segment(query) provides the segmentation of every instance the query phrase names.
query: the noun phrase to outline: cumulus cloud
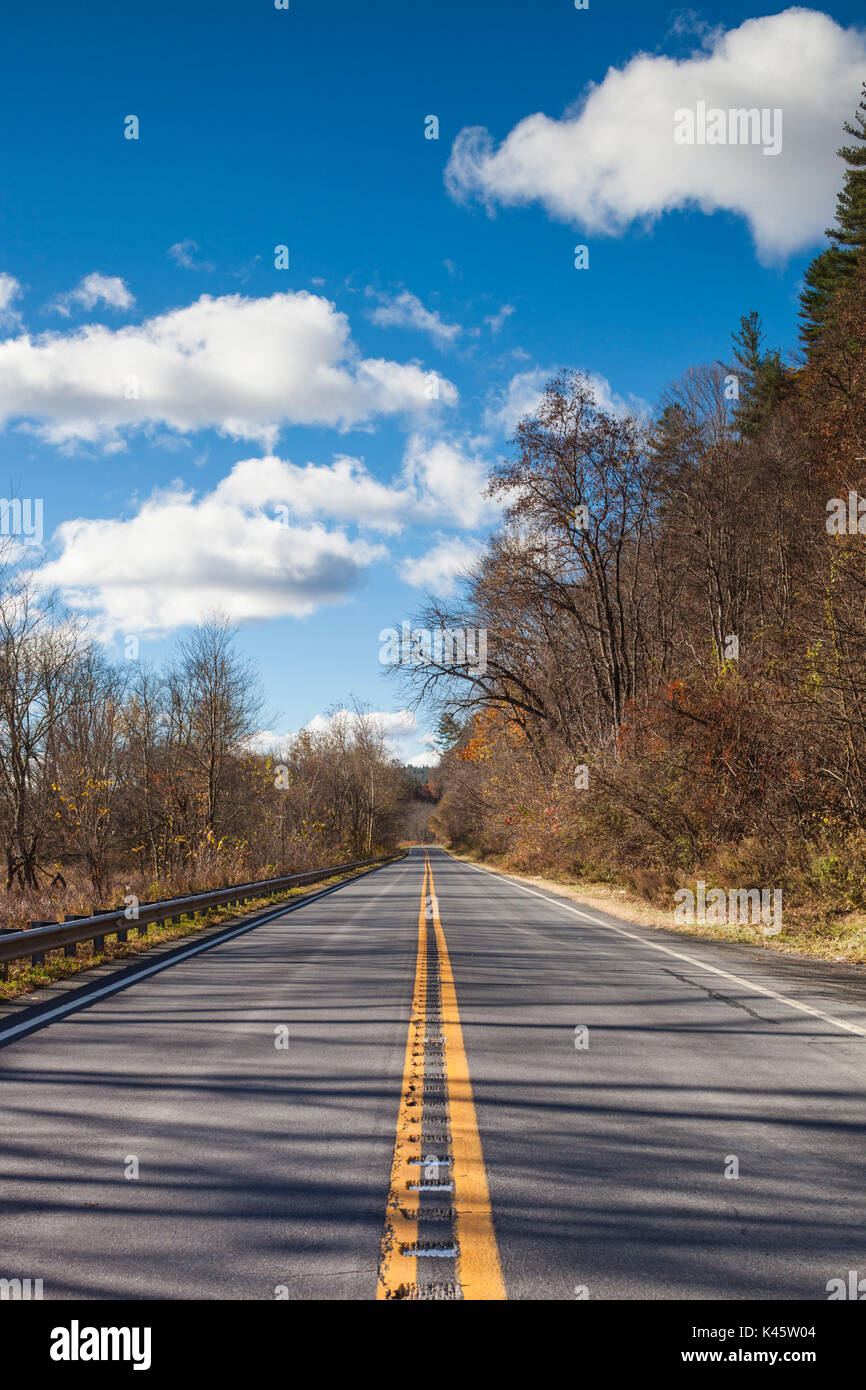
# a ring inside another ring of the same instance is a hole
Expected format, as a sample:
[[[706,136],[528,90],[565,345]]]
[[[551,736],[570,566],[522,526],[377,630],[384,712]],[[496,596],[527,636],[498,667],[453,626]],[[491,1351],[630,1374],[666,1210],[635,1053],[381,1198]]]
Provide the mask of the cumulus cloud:
[[[545,385],[555,374],[554,370],[536,367],[515,374],[504,388],[493,393],[485,409],[484,418],[486,426],[496,430],[508,437],[512,436],[520,420],[535,413],[542,397]]]
[[[482,545],[457,537],[442,539],[423,554],[416,557],[409,557],[402,562],[398,571],[401,579],[413,586],[440,597],[451,597],[457,590],[459,577],[469,569],[479,558],[485,549]]]
[[[407,757],[403,761],[414,766],[432,768],[438,766],[441,760],[439,753],[432,748],[428,747],[424,752]]]
[[[395,295],[379,295],[380,303],[369,315],[372,322],[378,326],[387,327],[406,327],[416,329],[427,334],[441,347],[450,345],[464,332],[460,324],[444,322],[438,312],[427,309],[419,298],[407,290]]]
[[[49,307],[68,318],[74,309],[90,310],[99,305],[118,310],[131,310],[135,304],[135,298],[122,278],[114,276],[106,276],[99,272],[93,272],[83,278],[75,288],[57,297]]]
[[[535,413],[543,397],[545,386],[556,374],[556,369],[535,367],[515,374],[503,389],[493,393],[485,409],[484,418],[486,426],[510,438],[514,433],[520,420]],[[643,399],[630,393],[623,396],[614,391],[609,381],[601,374],[589,372],[587,376],[593,388],[597,405],[608,413],[616,416],[648,414],[649,406]]]
[[[620,417],[626,415],[645,416],[651,413],[650,405],[642,398],[632,393],[628,393],[624,396],[614,391],[608,379],[597,373],[591,372],[587,374],[593,388],[596,402],[599,408],[611,415]]]
[[[215,497],[226,505],[281,509],[291,521],[321,518],[396,534],[409,525],[444,523],[462,529],[471,529],[483,522],[492,522],[498,515],[498,505],[485,497],[488,465],[484,457],[474,454],[461,439],[426,440],[417,434],[410,437],[401,470],[393,480],[383,481],[373,475],[362,459],[340,454],[329,464],[298,465],[273,455],[240,460],[215,489]]]
[[[263,508],[287,507],[290,518],[305,519],[325,517],[338,522],[350,522],[387,532],[397,532],[419,512],[420,499],[407,487],[380,481],[369,472],[362,460],[342,455],[328,465],[297,465],[272,455],[240,461],[217,487],[216,495],[229,505],[252,505]]]
[[[217,608],[237,621],[285,616],[304,617],[326,604],[344,601],[363,579],[367,566],[388,556],[382,543],[348,536],[345,525],[393,534],[410,525],[445,524],[465,530],[498,515],[499,506],[482,496],[487,472],[482,460],[464,451],[459,441],[425,441],[413,435],[402,469],[394,480],[383,482],[371,474],[362,460],[340,455],[329,465],[297,465],[272,455],[241,460],[211,491],[200,495],[182,485],[155,491],[130,519],[77,519],[62,523],[52,539],[60,554],[39,569],[39,583],[58,587],[69,604],[92,615],[100,632],[161,633],[194,621]],[[443,551],[438,560],[444,577],[449,557]],[[457,544],[450,559],[470,553]]]
[[[199,620],[208,612],[220,610],[234,621],[308,616],[323,605],[344,601],[359,584],[368,565],[386,555],[383,548],[321,524],[290,525],[250,503],[220,494],[219,489],[198,498],[191,490],[175,489],[155,492],[131,519],[77,519],[63,523],[54,534],[60,556],[36,571],[39,584],[58,588],[70,605],[93,616],[98,630],[105,636],[128,632],[152,636]]]
[[[501,511],[501,505],[485,495],[490,465],[483,453],[476,452],[469,442],[441,437],[430,440],[416,432],[409,439],[404,460],[403,475],[406,482],[419,496],[421,513],[429,518],[445,514],[463,529],[473,529],[496,521]]]
[[[733,30],[716,29],[705,35],[701,51],[681,60],[640,54],[590,88],[582,102],[558,120],[538,112],[523,119],[497,147],[485,127],[466,128],[456,137],[445,180],[455,198],[479,197],[489,207],[541,202],[552,216],[599,234],[620,235],[635,219],[652,220],[668,210],[697,206],[706,214],[725,209],[746,219],[761,258],[782,257],[819,240],[832,212],[840,173],[834,156],[843,123],[856,107],[866,59],[866,36],[860,29],[844,29],[823,13],[793,7],[780,14],[748,20]],[[783,149],[777,157],[767,158],[757,145],[676,145],[673,138],[676,111],[695,108],[700,101],[725,111],[738,108],[779,109],[783,112]]]
[[[0,424],[16,419],[29,423],[46,441],[62,445],[74,440],[117,445],[125,430],[162,425],[183,433],[213,427],[232,437],[260,440],[270,447],[285,424],[323,424],[347,429],[376,415],[430,410],[432,376],[415,363],[403,364],[379,358],[362,359],[352,341],[348,319],[328,300],[303,291],[260,298],[203,296],[193,303],[134,325],[115,329],[93,324],[66,334],[20,335],[0,342]],[[438,400],[449,406],[458,398],[453,383],[437,377]]]
[[[368,711],[358,715],[355,711],[342,708],[327,714],[316,715],[303,729],[315,733],[330,733],[341,725],[350,732],[360,718],[373,728],[383,734],[389,754],[403,763],[429,767],[436,766],[440,760],[438,753],[434,751],[434,736],[421,730],[414,713],[409,710],[391,711]],[[285,749],[298,735],[293,732],[279,732],[272,730],[262,730],[249,740],[250,748],[259,753],[277,753]]]

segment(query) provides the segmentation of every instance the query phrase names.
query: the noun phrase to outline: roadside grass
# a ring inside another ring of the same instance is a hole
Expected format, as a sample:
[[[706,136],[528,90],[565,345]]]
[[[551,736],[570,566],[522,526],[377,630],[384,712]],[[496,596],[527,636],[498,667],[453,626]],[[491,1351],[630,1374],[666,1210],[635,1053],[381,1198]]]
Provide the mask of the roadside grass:
[[[152,924],[140,935],[134,922],[129,923],[129,937],[125,943],[113,938],[106,940],[104,951],[94,953],[92,940],[77,943],[76,957],[66,957],[62,949],[46,953],[44,965],[34,966],[27,959],[8,963],[8,979],[0,979],[0,1002],[28,994],[45,985],[71,977],[106,962],[123,961],[144,954],[157,945],[194,936],[216,925],[242,922],[249,917],[302,896],[359,876],[367,870],[355,870],[311,884],[250,900],[242,912],[228,905],[210,909],[199,916],[184,916],[178,923]]]
[[[760,926],[740,925],[720,926],[678,923],[674,919],[674,913],[651,905],[624,889],[593,881],[582,881],[564,876],[544,877],[514,872],[500,856],[482,856],[449,850],[453,857],[464,862],[495,869],[513,879],[569,899],[584,906],[648,927],[661,928],[684,935],[760,947],[788,954],[796,954],[836,963],[866,964],[866,912],[857,911],[834,915],[801,907],[785,910],[782,932],[774,936],[765,936]]]

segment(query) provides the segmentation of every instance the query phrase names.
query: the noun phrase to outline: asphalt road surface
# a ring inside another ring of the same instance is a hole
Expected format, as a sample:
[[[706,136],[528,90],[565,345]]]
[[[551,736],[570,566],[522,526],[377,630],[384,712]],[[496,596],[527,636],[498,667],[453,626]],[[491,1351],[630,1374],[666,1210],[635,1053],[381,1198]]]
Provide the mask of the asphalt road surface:
[[[866,973],[640,927],[429,852],[415,849],[406,858],[72,1010],[0,1046],[0,1277],[42,1278],[45,1298],[444,1299],[827,1299],[827,1281],[866,1271],[866,1186],[863,1175]]]

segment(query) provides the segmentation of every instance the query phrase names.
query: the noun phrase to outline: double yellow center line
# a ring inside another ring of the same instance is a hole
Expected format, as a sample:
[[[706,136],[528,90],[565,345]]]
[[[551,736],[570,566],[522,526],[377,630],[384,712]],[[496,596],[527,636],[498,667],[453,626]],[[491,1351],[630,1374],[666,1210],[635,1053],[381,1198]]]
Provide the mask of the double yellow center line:
[[[452,1229],[446,1232],[456,1251],[457,1296],[470,1300],[503,1300],[507,1298],[494,1231],[488,1185],[450,959],[441,921],[430,857],[426,855],[418,923],[418,942],[413,999],[405,1054],[403,1080],[384,1229],[376,1298],[398,1299],[418,1296],[418,1222],[423,1215],[420,1186],[424,1157],[422,1153],[425,1060],[433,1026],[439,1029],[439,1015],[434,1019],[429,1012],[429,977],[437,967],[441,999],[441,1042],[447,1104],[448,1171],[451,1184]],[[428,939],[431,921],[434,941]]]

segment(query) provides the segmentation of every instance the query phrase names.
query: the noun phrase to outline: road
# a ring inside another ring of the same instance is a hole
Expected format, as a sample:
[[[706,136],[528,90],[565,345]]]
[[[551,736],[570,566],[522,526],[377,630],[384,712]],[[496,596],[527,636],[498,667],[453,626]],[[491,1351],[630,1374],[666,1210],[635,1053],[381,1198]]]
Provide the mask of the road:
[[[866,989],[865,972],[639,927],[453,860],[440,850],[415,850],[408,857],[93,1001],[0,1046],[0,1276],[42,1278],[45,1298],[352,1299],[826,1299],[827,1280],[866,1268],[866,1195],[862,1178]]]

